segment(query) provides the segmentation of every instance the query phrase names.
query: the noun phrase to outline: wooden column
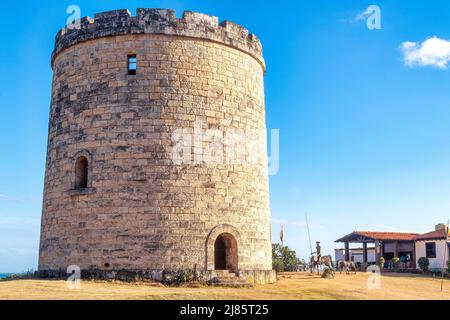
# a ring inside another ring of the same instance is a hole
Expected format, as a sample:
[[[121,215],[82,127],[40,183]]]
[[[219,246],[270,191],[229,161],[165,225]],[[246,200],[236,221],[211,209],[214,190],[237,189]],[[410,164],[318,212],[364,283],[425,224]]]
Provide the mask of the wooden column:
[[[345,261],[350,261],[349,243],[348,241],[346,242],[345,243]]]
[[[378,259],[382,256],[381,249],[381,245],[379,241],[377,241],[379,240],[375,241],[375,248],[376,260],[378,263]]]
[[[394,257],[398,257],[398,241],[394,241]]]
[[[368,242],[363,242],[363,263],[367,263],[368,261],[367,243]]]

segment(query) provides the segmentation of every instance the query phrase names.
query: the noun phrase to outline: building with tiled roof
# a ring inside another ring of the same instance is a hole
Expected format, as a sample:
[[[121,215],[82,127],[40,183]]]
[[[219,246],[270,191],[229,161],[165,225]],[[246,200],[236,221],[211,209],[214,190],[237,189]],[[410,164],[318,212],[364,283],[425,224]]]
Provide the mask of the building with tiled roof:
[[[420,257],[424,257],[428,258],[430,264],[429,265],[429,270],[441,270],[447,268],[447,263],[450,259],[450,233],[446,224],[440,224],[436,226],[435,231],[434,231],[419,235],[415,239],[415,245],[416,255],[419,259]]]
[[[446,262],[449,258],[450,246],[450,235],[446,224],[438,224],[434,231],[423,234],[414,233],[392,232],[364,231],[355,231],[335,241],[341,243],[345,244],[344,249],[336,249],[335,254],[337,260],[342,260],[360,262],[365,265],[375,263],[380,257],[384,257],[386,262],[385,267],[390,267],[391,260],[395,257],[399,257],[406,267],[410,269],[414,269],[418,267],[418,260],[422,257],[428,258],[430,262],[430,269],[439,269],[446,268]],[[359,248],[350,248],[350,244],[362,244],[362,250]],[[362,257],[359,257],[362,253]]]
[[[344,242],[347,240],[350,242],[360,242],[359,239],[376,240],[380,240],[380,241],[384,240],[401,241],[413,241],[415,237],[420,235],[416,233],[410,233],[388,232],[383,232],[361,231],[355,231],[350,234],[336,241],[337,242]]]
[[[414,240],[418,241],[431,240],[440,240],[447,239],[447,237],[450,237],[450,232],[446,233],[448,234],[446,235],[445,225],[444,228],[441,228],[434,231],[419,235],[414,238]]]

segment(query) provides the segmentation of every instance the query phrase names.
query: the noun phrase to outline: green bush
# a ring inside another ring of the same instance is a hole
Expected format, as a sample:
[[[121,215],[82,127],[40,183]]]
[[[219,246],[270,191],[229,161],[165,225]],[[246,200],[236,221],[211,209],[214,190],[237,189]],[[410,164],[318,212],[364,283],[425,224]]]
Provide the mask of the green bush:
[[[163,279],[162,283],[166,285],[177,286],[182,285],[187,283],[191,283],[198,280],[195,271],[187,270],[189,271],[178,270],[180,271],[168,271],[163,273]],[[126,281],[130,282],[133,281],[133,278],[126,277]]]
[[[391,260],[393,268],[396,272],[397,271],[399,270],[400,262],[401,262],[400,258],[396,257],[395,257]]]
[[[448,260],[447,263],[447,271],[450,275],[450,260]]]
[[[384,269],[385,259],[385,258],[381,256],[381,257],[378,258],[377,263],[377,264],[380,268],[382,270]]]
[[[425,257],[421,257],[420,259],[419,257],[418,263],[420,268],[423,272],[427,272],[429,268],[429,259]]]
[[[273,262],[273,268],[277,273],[285,271],[284,270],[284,265],[282,259],[278,257],[274,257]]]
[[[325,267],[321,276],[323,278],[329,279],[334,277],[333,275],[333,271],[330,268],[326,267]]]
[[[272,244],[272,254],[273,268],[278,272],[288,272],[295,271],[299,264],[299,260],[296,255],[295,251],[291,250],[286,246],[282,246],[279,244]]]

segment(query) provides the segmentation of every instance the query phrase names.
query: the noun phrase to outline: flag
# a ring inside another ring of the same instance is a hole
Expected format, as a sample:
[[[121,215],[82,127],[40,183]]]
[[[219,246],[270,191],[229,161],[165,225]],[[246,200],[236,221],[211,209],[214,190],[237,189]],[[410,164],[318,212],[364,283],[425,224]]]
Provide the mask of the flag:
[[[282,246],[284,242],[284,236],[283,225],[281,225],[280,238]]]

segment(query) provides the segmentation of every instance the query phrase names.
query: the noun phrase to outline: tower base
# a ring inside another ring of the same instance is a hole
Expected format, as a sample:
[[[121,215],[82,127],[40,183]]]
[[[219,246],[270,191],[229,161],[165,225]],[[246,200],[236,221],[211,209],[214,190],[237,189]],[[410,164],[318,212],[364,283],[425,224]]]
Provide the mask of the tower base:
[[[137,271],[127,270],[93,270],[81,270],[81,279],[88,280],[112,280],[132,282],[135,281],[151,281],[160,282],[166,284],[179,284],[191,282],[202,282],[210,284],[234,284],[238,285],[269,284],[276,282],[276,272],[273,270],[243,270],[234,272],[219,270],[206,271],[184,270],[171,271],[161,270],[141,270]],[[67,279],[70,275],[64,270],[40,270],[35,272],[36,277],[44,279]]]

